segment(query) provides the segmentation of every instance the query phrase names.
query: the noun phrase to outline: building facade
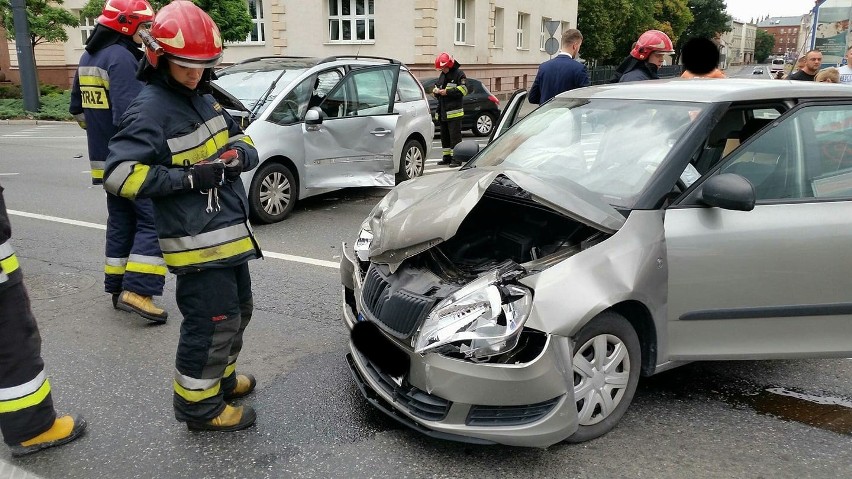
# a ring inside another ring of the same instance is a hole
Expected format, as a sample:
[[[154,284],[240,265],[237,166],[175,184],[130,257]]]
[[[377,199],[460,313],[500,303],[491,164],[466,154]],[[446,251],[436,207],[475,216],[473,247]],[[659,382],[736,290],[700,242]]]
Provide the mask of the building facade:
[[[802,16],[790,16],[788,17],[769,17],[757,23],[757,28],[768,33],[774,38],[775,42],[772,52],[772,56],[783,57],[788,60],[791,58],[796,59],[800,44],[799,41],[802,24]]]
[[[550,36],[545,26],[548,21],[559,22],[554,35],[558,39],[565,28],[576,28],[577,0],[365,0],[247,0],[249,11],[253,18],[254,29],[244,42],[228,43],[222,63],[227,64],[254,57],[276,55],[327,57],[338,55],[363,55],[395,58],[409,66],[419,78],[435,77],[434,58],[442,51],[450,52],[462,65],[468,76],[478,78],[496,94],[530,86],[539,64],[551,57],[545,51],[545,42]],[[81,28],[69,30],[69,42],[62,44],[42,44],[35,49],[40,81],[66,87],[70,85],[87,36],[94,26],[94,18],[81,18]],[[18,79],[14,35],[7,35],[8,39],[0,47],[8,53],[8,64],[0,66],[13,81]],[[86,0],[65,0],[64,7],[78,14]]]
[[[757,25],[753,23],[742,22],[737,20],[731,20],[731,30],[725,33],[721,36],[720,43],[726,46],[726,61],[727,65],[741,65],[754,63],[754,53],[756,37]]]

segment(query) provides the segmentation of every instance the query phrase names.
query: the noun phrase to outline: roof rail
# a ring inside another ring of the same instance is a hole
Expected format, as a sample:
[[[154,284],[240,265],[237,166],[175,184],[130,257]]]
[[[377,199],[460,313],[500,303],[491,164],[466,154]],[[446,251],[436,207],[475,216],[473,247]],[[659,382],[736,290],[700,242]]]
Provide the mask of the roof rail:
[[[254,57],[238,61],[233,64],[247,63],[248,62],[267,59],[310,59],[316,57],[302,56],[292,56],[270,55]]]
[[[403,64],[398,60],[384,57],[374,56],[350,55],[338,55],[334,56],[331,56],[320,60],[318,63],[325,63],[335,61],[342,59],[353,59],[382,60],[386,61],[391,64]]]

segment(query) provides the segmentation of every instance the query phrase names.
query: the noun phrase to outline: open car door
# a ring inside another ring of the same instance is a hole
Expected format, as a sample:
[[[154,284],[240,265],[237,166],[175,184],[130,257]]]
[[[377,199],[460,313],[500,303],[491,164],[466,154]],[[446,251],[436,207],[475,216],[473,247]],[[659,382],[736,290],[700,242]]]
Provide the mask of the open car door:
[[[314,111],[320,112],[318,121],[307,118],[304,124],[305,164],[305,179],[307,188],[337,188],[367,186],[395,186],[394,150],[396,130],[399,115],[393,111],[400,65],[396,64],[364,67],[351,71],[330,91]]]

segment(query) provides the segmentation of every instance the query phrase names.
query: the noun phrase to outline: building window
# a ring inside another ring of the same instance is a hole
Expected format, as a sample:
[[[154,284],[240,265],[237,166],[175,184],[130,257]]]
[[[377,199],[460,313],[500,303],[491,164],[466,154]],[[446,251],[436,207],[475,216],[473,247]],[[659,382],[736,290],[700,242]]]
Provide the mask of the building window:
[[[466,44],[467,21],[466,0],[455,0],[455,32],[454,41],[458,44]]]
[[[529,27],[529,14],[525,13],[519,12],[517,18],[516,41],[516,49],[528,49]]]
[[[329,0],[329,41],[342,43],[363,42],[371,42],[375,41],[374,26],[374,0]]]
[[[248,0],[248,6],[250,15],[252,18],[252,29],[246,40],[247,43],[261,43],[265,42],[265,34],[264,30],[265,24],[263,14],[263,9],[262,0]]]
[[[499,7],[495,7],[494,14],[494,41],[493,46],[496,48],[502,48],[504,43],[504,28],[505,22],[504,9]]]
[[[95,18],[82,16],[82,14],[78,13],[79,17],[81,37],[82,44],[85,45],[94,28],[96,24]]]
[[[540,42],[539,49],[544,52],[545,48],[545,42],[550,36],[547,30],[546,26],[546,22],[550,21],[551,19],[546,17],[542,17],[541,21],[540,30]]]

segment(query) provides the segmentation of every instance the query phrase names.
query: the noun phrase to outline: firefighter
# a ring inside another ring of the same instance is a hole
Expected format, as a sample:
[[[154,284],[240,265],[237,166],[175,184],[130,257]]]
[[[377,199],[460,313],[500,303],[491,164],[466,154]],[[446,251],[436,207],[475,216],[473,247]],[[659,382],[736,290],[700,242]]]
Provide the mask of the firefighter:
[[[102,184],[104,164],[107,156],[109,139],[115,134],[120,119],[130,103],[145,85],[135,77],[138,63],[142,56],[140,30],[147,29],[154,17],[154,12],[147,0],[107,0],[95,27],[87,42],[73,81],[69,111],[87,132],[88,146],[92,183],[98,185]],[[152,297],[162,295],[165,280],[166,268],[157,240],[153,214],[153,205],[150,199],[131,200],[107,193],[106,197],[108,215],[106,235],[105,291],[112,295],[113,306],[117,309],[136,313],[152,322],[165,323],[169,313],[154,304]]]
[[[153,199],[156,227],[167,267],[176,275],[176,302],[184,317],[177,349],[173,401],[176,418],[193,430],[234,431],[253,425],[256,415],[250,406],[235,407],[225,402],[251,393],[257,384],[254,376],[235,373],[236,363],[243,341],[243,332],[252,317],[253,304],[248,261],[262,255],[248,222],[248,199],[239,174],[257,167],[258,156],[251,140],[209,93],[212,70],[222,57],[222,39],[216,25],[206,13],[189,1],[177,0],[163,7],[157,14],[145,41],[145,55],[138,74],[147,84],[127,110],[109,146],[104,185],[108,192],[130,199],[149,197]]]
[[[443,52],[436,57],[435,64],[435,69],[442,71],[432,91],[438,103],[436,118],[439,122],[443,156],[439,164],[458,167],[462,164],[452,158],[453,148],[461,141],[462,121],[464,115],[463,104],[463,98],[468,92],[465,73],[460,69],[460,65],[449,53]]]
[[[18,457],[72,441],[82,435],[87,424],[81,416],[57,416],[53,406],[50,384],[45,374],[43,360],[41,356],[41,339],[23,280],[23,275],[10,240],[11,228],[3,197],[3,189],[0,185],[0,333],[0,416],[0,427],[4,440],[10,447],[13,456]]]

